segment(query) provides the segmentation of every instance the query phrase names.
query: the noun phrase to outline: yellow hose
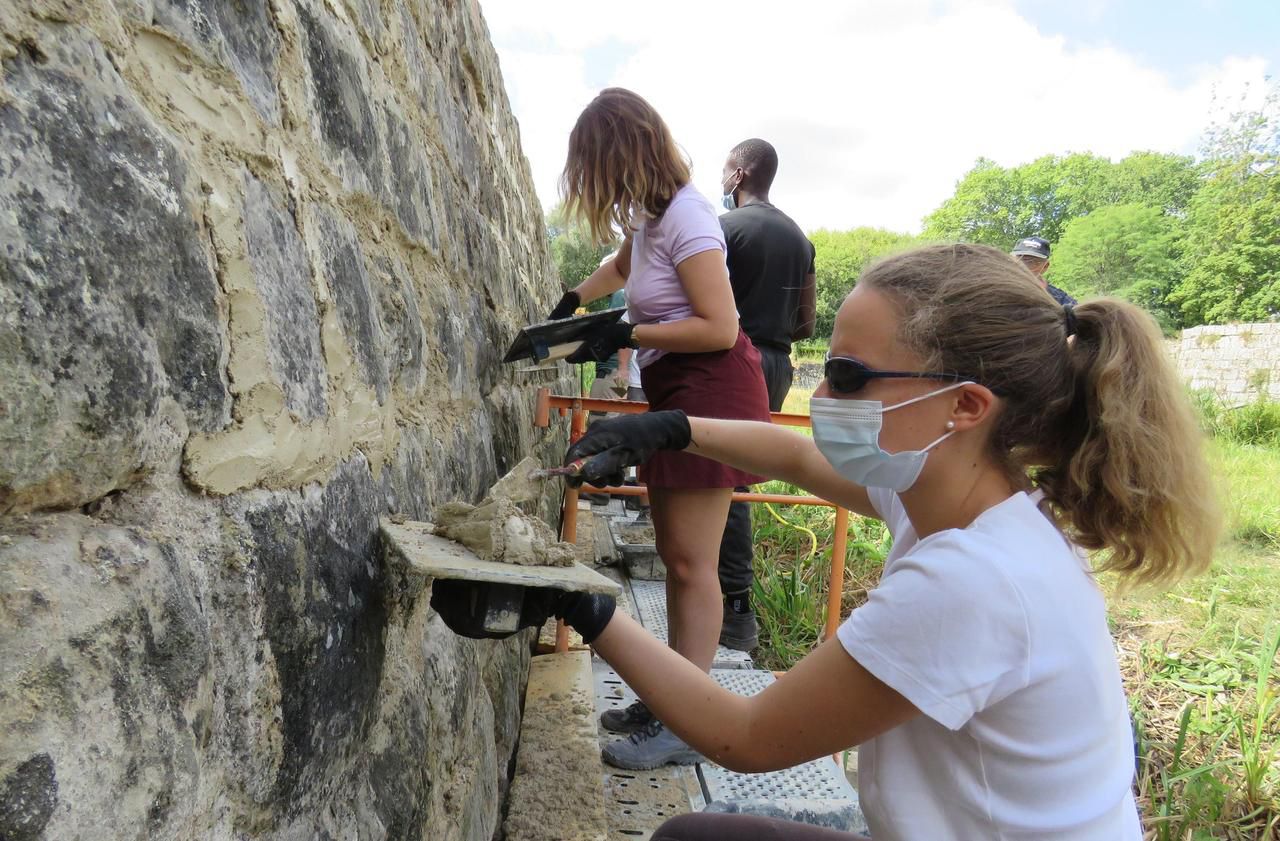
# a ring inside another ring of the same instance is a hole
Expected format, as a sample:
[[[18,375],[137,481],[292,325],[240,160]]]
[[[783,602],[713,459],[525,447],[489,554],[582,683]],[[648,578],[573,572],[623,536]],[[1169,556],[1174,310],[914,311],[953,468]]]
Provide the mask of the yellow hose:
[[[792,522],[782,517],[777,512],[771,503],[764,503],[765,507],[776,520],[783,525],[797,530],[802,532],[808,536],[810,540],[811,546],[809,554],[810,559],[816,556],[818,548],[818,541],[815,533],[810,529],[804,526]]]

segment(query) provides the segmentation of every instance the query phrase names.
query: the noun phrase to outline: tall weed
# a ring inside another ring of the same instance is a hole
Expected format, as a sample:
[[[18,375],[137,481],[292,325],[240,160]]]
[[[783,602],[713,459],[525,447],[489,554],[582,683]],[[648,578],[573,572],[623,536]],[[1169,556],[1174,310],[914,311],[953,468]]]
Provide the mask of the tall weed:
[[[824,625],[831,564],[835,512],[831,508],[811,506],[782,506],[772,509],[759,505],[753,507],[753,523],[756,552],[753,603],[761,629],[761,646],[754,659],[764,667],[779,670],[789,669],[819,643]],[[845,561],[845,574],[842,595],[842,616],[864,599],[867,591],[878,578],[891,539],[882,523],[851,515]],[[801,493],[796,487],[782,482],[769,482],[760,489],[770,493]]]
[[[1280,403],[1260,398],[1253,402],[1237,407],[1226,407],[1213,392],[1206,390],[1195,390],[1191,392],[1191,399],[1199,412],[1203,428],[1212,437],[1240,444],[1275,447],[1280,445]]]

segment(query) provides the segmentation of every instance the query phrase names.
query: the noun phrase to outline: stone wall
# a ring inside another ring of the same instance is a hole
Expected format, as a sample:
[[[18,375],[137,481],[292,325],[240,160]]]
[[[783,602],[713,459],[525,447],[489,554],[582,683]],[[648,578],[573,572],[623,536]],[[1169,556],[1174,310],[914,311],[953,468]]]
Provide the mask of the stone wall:
[[[1187,329],[1176,339],[1167,340],[1166,346],[1184,379],[1194,388],[1214,391],[1227,406],[1239,406],[1262,398],[1280,402],[1280,322],[1247,324],[1207,325]],[[815,362],[795,363],[793,389],[813,390],[823,378],[822,364]]]
[[[1228,406],[1238,406],[1261,399],[1280,401],[1280,323],[1256,323],[1252,324],[1207,325],[1184,330],[1180,338],[1169,342],[1169,348],[1180,371],[1192,388],[1211,390]]]
[[[534,432],[530,387],[497,361],[517,326],[546,311],[556,294],[539,207],[479,7],[464,0],[21,0],[0,5],[0,839],[491,839],[518,727],[529,638],[482,644],[453,637],[427,607],[429,591],[383,561],[376,520],[388,512],[426,520],[440,501],[474,498],[524,454],[558,455],[563,439]]]

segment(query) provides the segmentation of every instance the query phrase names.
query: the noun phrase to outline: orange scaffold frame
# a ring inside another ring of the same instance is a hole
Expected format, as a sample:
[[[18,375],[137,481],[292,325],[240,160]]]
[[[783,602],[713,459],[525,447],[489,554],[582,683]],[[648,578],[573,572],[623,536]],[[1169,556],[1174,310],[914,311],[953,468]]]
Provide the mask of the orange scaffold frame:
[[[832,556],[823,640],[834,635],[839,622],[847,542],[849,510],[816,496],[734,492],[733,501],[825,506],[835,508]],[[639,413],[647,411],[649,404],[624,400],[571,397],[550,394],[550,388],[542,387],[537,390],[534,426],[545,428],[550,426],[552,410],[556,410],[560,417],[570,414],[570,441],[576,441],[584,434],[588,412]],[[579,489],[566,487],[563,500],[561,539],[571,543],[576,542]],[[800,427],[811,427],[809,415],[785,413],[771,413],[772,423]],[[644,486],[604,487],[584,486],[587,491],[617,495],[642,495],[647,492]],[[556,652],[568,651],[568,629],[562,621],[557,623]]]

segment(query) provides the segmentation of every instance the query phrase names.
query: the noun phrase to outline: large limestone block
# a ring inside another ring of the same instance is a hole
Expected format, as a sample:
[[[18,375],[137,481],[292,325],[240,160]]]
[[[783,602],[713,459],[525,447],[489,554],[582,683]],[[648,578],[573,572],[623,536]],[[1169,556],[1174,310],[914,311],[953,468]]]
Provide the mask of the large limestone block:
[[[308,72],[307,87],[312,100],[307,115],[341,178],[348,188],[376,194],[383,183],[386,157],[374,112],[374,102],[368,88],[374,74],[357,43],[332,16],[325,14],[321,4],[301,3],[296,8],[302,35],[302,44]]]
[[[322,209],[313,215],[324,267],[324,276],[337,309],[345,336],[357,359],[365,384],[373,386],[380,402],[385,401],[390,387],[387,365],[382,352],[384,338],[374,294],[357,234],[352,224],[337,213]]]
[[[141,528],[117,525],[76,514],[59,514],[6,523],[9,540],[0,550],[0,733],[0,837],[80,839],[136,836],[141,828],[162,829],[188,808],[200,789],[202,746],[215,722],[209,671],[213,657],[211,621],[185,547],[151,537]]]
[[[273,124],[279,122],[279,104],[277,66],[280,50],[279,35],[272,22],[268,0],[240,0],[234,4],[215,0],[154,0],[153,23],[165,29],[197,51],[206,61],[230,67],[242,85],[245,93],[264,121]]]
[[[149,452],[165,423],[212,431],[227,422],[230,410],[224,373],[225,353],[216,282],[194,215],[187,167],[164,132],[139,107],[100,45],[69,30],[38,55],[24,54],[5,64],[4,86],[13,99],[0,112],[0,270],[0,511],[80,505],[133,482],[135,475],[151,467]],[[179,418],[166,417],[164,403],[170,396],[182,407]]]
[[[256,178],[246,174],[244,181],[243,229],[248,255],[262,306],[262,315],[266,327],[267,361],[290,409],[306,419],[323,417],[326,410],[326,372],[319,328],[319,318],[305,245],[283,200],[276,192]]]

